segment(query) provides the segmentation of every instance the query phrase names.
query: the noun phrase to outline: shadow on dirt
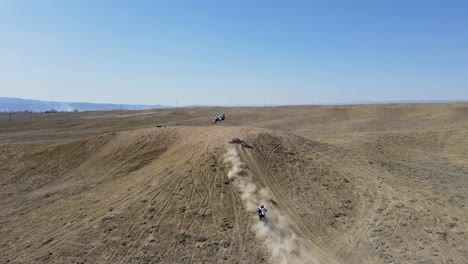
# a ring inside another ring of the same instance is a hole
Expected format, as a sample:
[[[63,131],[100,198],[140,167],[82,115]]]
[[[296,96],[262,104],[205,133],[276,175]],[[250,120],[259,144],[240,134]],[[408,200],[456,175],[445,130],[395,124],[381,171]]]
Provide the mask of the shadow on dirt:
[[[249,145],[245,142],[242,140],[238,138],[233,138],[232,140],[227,143],[232,144],[236,144],[240,145],[244,148],[247,148],[252,149],[253,147]]]

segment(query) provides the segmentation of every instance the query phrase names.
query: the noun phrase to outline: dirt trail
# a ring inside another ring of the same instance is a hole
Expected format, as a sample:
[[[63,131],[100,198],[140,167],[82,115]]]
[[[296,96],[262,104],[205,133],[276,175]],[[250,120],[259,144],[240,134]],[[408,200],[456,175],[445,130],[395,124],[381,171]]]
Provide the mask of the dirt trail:
[[[264,188],[260,189],[256,185],[250,172],[242,162],[235,148],[229,148],[226,157],[226,161],[230,163],[232,167],[228,174],[229,179],[232,180],[238,189],[247,212],[252,215],[256,224],[252,225],[251,229],[256,235],[259,240],[261,240],[268,249],[271,255],[270,259],[271,263],[278,263],[282,264],[293,263],[301,264],[302,263],[320,263],[313,254],[313,248],[309,245],[300,237],[296,233],[292,227],[293,223],[272,203],[272,199],[268,189]],[[260,204],[265,205],[268,210],[267,222],[259,221],[255,217],[254,213]]]

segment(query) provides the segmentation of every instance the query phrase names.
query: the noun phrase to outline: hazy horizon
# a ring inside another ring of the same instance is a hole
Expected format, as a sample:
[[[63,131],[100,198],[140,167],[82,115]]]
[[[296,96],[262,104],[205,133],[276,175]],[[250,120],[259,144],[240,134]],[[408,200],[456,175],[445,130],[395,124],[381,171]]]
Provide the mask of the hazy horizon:
[[[108,1],[17,1],[8,0],[0,2],[0,33],[3,40],[0,44],[0,97],[7,97],[49,101],[157,105],[179,106],[196,105],[214,106],[265,105],[345,104],[355,102],[421,101],[468,101],[468,18],[465,14],[468,7],[466,2],[414,1],[397,1],[387,2],[363,1],[356,3],[341,1],[324,2],[244,1],[229,2],[209,1],[186,2],[182,1],[139,1],[135,3]]]
[[[337,103],[305,104],[254,104],[244,105],[240,104],[210,105],[164,105],[156,104],[152,105],[144,104],[117,104],[106,102],[100,102],[96,103],[90,102],[76,102],[54,101],[49,101],[21,98],[16,98],[0,97],[0,112],[21,111],[26,111],[41,112],[53,109],[53,110],[69,112],[76,110],[83,111],[102,111],[119,109],[123,106],[123,110],[135,110],[158,109],[174,108],[178,107],[182,108],[205,107],[269,107],[296,106],[337,106],[356,105],[401,104],[432,104],[455,103],[468,103],[468,100],[421,100],[379,101],[361,101]]]

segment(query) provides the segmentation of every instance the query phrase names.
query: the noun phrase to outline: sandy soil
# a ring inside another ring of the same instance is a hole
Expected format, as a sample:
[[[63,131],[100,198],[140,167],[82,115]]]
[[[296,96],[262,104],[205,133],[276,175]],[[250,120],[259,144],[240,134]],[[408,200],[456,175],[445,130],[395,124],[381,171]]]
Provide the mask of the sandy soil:
[[[0,116],[0,263],[461,263],[468,262],[468,104],[429,104],[422,105],[304,106],[253,108],[204,108],[163,110],[102,112],[14,115],[11,125],[8,116]],[[255,210],[260,203],[268,208],[267,222],[259,222]],[[226,119],[222,124],[210,125],[213,113],[226,113]]]

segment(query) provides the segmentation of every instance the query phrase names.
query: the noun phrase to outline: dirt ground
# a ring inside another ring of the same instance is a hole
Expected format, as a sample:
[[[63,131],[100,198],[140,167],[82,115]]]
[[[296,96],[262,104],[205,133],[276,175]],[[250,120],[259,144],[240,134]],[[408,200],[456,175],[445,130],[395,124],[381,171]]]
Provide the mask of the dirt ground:
[[[0,263],[363,263],[468,263],[468,104],[393,104],[387,105],[263,107],[259,108],[205,108],[128,111],[42,114],[13,114],[11,124],[8,115],[0,115]],[[259,222],[255,208],[262,203],[268,208],[267,222]],[[211,126],[212,115],[225,112],[226,121]]]

